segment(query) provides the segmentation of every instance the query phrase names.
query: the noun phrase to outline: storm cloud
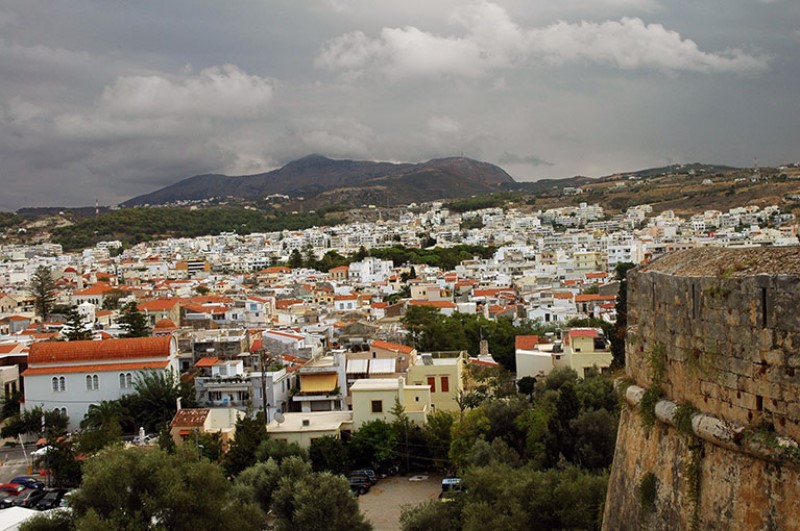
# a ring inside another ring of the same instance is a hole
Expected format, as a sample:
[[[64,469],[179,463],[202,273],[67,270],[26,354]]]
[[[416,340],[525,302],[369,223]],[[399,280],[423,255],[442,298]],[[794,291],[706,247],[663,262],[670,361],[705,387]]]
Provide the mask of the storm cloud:
[[[266,171],[314,151],[331,157],[413,162],[461,154],[499,164],[518,180],[607,174],[675,162],[701,161],[738,165],[787,163],[798,159],[800,107],[795,96],[800,68],[799,7],[796,2],[757,0],[665,1],[649,0],[504,0],[465,2],[458,0],[310,0],[306,2],[185,0],[154,2],[109,2],[98,0],[11,0],[0,4],[0,208],[12,210],[23,206],[113,204],[198,173],[246,174]]]

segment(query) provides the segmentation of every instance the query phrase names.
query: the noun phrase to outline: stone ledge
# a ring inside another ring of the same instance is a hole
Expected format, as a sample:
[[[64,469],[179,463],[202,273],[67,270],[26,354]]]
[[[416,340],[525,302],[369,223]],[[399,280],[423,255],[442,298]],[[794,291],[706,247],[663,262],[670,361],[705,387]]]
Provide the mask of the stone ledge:
[[[800,445],[792,439],[764,431],[754,430],[736,423],[729,422],[701,412],[695,412],[691,418],[692,433],[698,438],[729,450],[743,453],[762,460],[800,468]],[[671,400],[661,399],[655,405],[656,418],[661,422],[678,429],[676,417],[679,405]],[[639,407],[646,390],[632,383],[625,390],[625,399],[632,407]],[[622,385],[624,379],[616,379],[615,387]]]

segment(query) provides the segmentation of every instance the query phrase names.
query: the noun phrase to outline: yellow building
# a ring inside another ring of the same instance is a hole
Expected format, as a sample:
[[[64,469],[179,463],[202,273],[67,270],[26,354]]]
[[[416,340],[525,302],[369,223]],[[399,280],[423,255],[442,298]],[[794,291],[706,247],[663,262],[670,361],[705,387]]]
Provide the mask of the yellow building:
[[[431,411],[431,393],[428,385],[407,385],[402,377],[398,378],[372,379],[359,379],[351,386],[353,421],[354,428],[358,430],[363,423],[379,419],[389,422],[394,420],[391,412],[398,400],[403,407],[405,413],[411,421],[418,425],[423,425],[428,415]]]
[[[600,370],[610,367],[613,357],[608,342],[600,329],[588,328],[574,328],[567,331],[563,340],[563,359],[566,365],[574,369],[581,378],[585,377],[587,369],[595,367]]]
[[[452,411],[456,412],[460,410],[457,400],[458,396],[463,390],[463,377],[468,355],[466,351],[459,352],[448,352],[424,353],[415,357],[408,371],[407,379],[410,384],[417,385],[424,385],[430,388],[432,406],[434,411]]]
[[[285,413],[279,416],[278,420],[274,419],[267,425],[267,433],[271,438],[297,444],[303,448],[309,448],[313,440],[327,436],[339,439],[344,432],[352,432],[353,426],[352,418],[354,413],[348,411],[327,411],[323,412]]]

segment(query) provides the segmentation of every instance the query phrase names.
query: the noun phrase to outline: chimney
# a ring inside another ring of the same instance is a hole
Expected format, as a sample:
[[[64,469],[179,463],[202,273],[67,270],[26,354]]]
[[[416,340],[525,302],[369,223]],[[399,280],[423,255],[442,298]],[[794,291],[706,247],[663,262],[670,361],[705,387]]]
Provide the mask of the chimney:
[[[479,345],[479,356],[489,356],[489,353],[488,340],[484,339],[481,339]]]
[[[181,405],[182,399],[182,397],[179,397],[176,399],[177,411],[180,411],[182,408],[182,403]]]

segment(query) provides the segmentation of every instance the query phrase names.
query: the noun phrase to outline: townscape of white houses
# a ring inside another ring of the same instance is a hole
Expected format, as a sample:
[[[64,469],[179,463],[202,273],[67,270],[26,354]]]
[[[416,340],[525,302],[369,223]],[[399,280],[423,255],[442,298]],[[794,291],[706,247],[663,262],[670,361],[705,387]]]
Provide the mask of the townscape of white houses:
[[[412,208],[395,220],[249,235],[226,234],[143,243],[124,250],[120,241],[103,242],[78,254],[63,253],[57,244],[0,245],[0,387],[6,395],[22,389],[24,406],[62,410],[76,429],[91,404],[129,394],[140,371],[162,371],[193,380],[200,409],[180,409],[171,426],[177,441],[199,430],[233,436],[232,427],[243,412],[264,410],[271,435],[307,446],[313,438],[355,430],[366,421],[389,417],[397,402],[417,424],[436,410],[459,411],[459,396],[470,389],[469,367],[495,364],[485,345],[479,357],[462,352],[419,352],[400,319],[411,306],[427,306],[447,316],[456,312],[561,325],[574,318],[592,317],[614,323],[617,286],[613,274],[618,263],[642,263],[668,251],[703,246],[797,245],[797,224],[792,216],[774,208],[743,207],[724,212],[710,210],[687,219],[641,205],[609,219],[598,205],[582,204],[532,213],[492,208],[459,214],[435,203]],[[547,337],[517,336],[516,378],[545,375],[556,367],[572,367],[582,377],[588,370],[607,368],[612,361],[609,346],[600,329],[563,327]],[[495,246],[493,257],[465,260],[449,271],[423,264],[397,264],[367,255],[370,249],[396,245],[415,247],[432,241],[439,247],[467,244]],[[63,341],[64,321],[43,322],[34,313],[30,281],[39,266],[47,266],[56,280],[58,304],[76,305],[95,338],[89,341]],[[364,248],[365,258],[327,271],[283,266],[295,250],[320,258],[332,249],[346,256]],[[117,304],[134,300],[152,328],[152,338],[120,339],[119,312]]]

